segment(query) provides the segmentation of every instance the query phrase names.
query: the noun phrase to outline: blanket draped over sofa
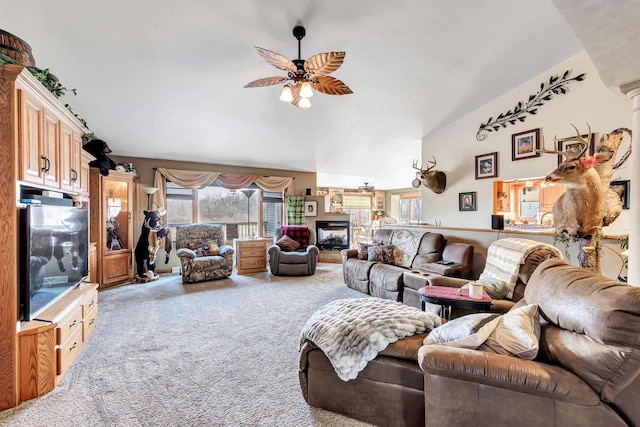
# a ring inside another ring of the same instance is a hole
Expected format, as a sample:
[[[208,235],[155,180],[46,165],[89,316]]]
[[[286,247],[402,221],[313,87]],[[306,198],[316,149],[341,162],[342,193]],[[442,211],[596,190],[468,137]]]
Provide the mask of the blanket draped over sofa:
[[[520,267],[531,252],[541,247],[548,248],[551,250],[555,250],[557,258],[562,259],[562,255],[559,249],[552,246],[526,239],[514,238],[505,238],[496,241],[489,246],[485,268],[478,280],[482,283],[495,281],[504,282],[508,290],[506,297],[510,299],[512,298]]]
[[[337,375],[344,381],[355,378],[377,354],[390,344],[402,338],[430,331],[441,324],[440,317],[432,313],[426,313],[416,308],[394,301],[376,298],[339,299],[327,304],[313,314],[302,329],[300,340],[300,347],[308,339],[322,350],[331,363]]]

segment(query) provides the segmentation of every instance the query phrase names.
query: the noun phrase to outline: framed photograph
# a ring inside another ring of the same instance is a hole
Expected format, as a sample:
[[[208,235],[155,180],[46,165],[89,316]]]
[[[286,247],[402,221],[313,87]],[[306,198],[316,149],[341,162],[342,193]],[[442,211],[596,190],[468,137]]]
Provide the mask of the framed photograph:
[[[580,152],[584,146],[581,142],[571,141],[576,137],[568,137],[564,138],[558,139],[558,150],[567,151],[569,156],[566,158],[562,155],[558,154],[558,166],[564,161],[569,158],[575,158]],[[595,133],[591,133],[590,138],[590,144],[588,152],[588,156],[593,156],[595,152],[595,137],[596,137]],[[584,134],[580,136],[586,140],[589,136],[588,134]]]
[[[308,217],[315,217],[318,215],[317,208],[317,201],[305,201],[304,204],[304,208],[305,216]]]
[[[475,157],[475,178],[476,180],[480,179],[496,177],[498,176],[498,165],[497,160],[498,152],[493,152],[495,153],[491,153],[480,155]]]
[[[540,137],[539,139],[540,128],[514,134],[512,136],[512,161],[519,160],[535,157],[539,157],[540,153],[535,150],[540,148]]]
[[[476,192],[466,192],[464,193],[459,193],[459,211],[477,211],[476,200]]]
[[[623,204],[623,209],[629,209],[630,199],[630,180],[619,180],[617,181],[613,181],[610,183],[610,187],[616,189],[613,187],[622,187],[621,199]]]

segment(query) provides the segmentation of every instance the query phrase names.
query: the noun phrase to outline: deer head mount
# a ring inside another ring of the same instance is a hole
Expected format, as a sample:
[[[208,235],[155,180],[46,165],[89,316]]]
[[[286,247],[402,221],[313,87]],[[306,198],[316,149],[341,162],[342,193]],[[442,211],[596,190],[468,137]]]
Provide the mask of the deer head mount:
[[[421,184],[435,193],[438,194],[442,193],[446,188],[446,175],[443,171],[433,170],[437,164],[434,156],[432,161],[427,162],[432,165],[422,170],[422,163],[419,168],[417,165],[418,161],[416,159],[413,163],[413,168],[417,170],[415,179],[413,180],[412,185],[417,189]]]
[[[602,227],[611,224],[618,216],[623,208],[618,191],[610,186],[612,171],[624,163],[631,151],[631,145],[620,161],[614,165],[616,153],[621,143],[623,132],[627,132],[631,137],[631,131],[627,129],[618,129],[602,137],[594,155],[587,156],[591,140],[591,130],[590,125],[586,139],[582,137],[577,128],[572,125],[576,132],[576,137],[569,139],[583,145],[582,149],[575,154],[558,149],[558,140],[554,138],[554,149],[546,149],[543,138],[542,149],[538,149],[539,152],[563,155],[566,159],[544,179],[548,182],[557,182],[566,184],[566,190],[555,203],[552,211],[557,233],[579,238],[583,240],[579,257],[582,267],[596,272],[600,272],[600,242],[602,238]]]

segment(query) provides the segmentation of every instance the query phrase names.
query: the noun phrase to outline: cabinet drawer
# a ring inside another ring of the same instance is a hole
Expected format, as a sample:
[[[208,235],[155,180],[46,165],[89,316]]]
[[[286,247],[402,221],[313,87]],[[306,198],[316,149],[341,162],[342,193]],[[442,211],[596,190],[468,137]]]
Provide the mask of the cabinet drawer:
[[[69,336],[73,334],[77,329],[81,327],[82,319],[82,307],[77,305],[72,311],[69,316],[68,316],[60,322],[56,328],[56,345],[59,345],[63,343],[67,340]]]
[[[56,348],[57,370],[57,375],[63,375],[75,358],[82,347],[83,327],[78,327],[69,338],[60,346]]]
[[[83,320],[83,342],[86,342],[94,331],[97,325],[98,317],[98,307],[96,304],[93,308]]]
[[[266,241],[255,240],[257,241],[244,241],[239,244],[241,250],[248,248],[252,248],[265,249],[266,245]]]
[[[266,248],[262,245],[259,247],[249,247],[247,248],[241,247],[239,252],[239,256],[243,258],[246,257],[256,257],[265,256],[266,252]]]
[[[83,302],[82,307],[83,315],[82,313],[83,318],[86,318],[89,312],[90,312],[96,307],[97,307],[98,298],[98,294],[97,290],[93,291],[90,296]]]
[[[264,256],[258,257],[242,258],[240,260],[240,265],[239,265],[241,269],[249,269],[266,268],[266,260]]]

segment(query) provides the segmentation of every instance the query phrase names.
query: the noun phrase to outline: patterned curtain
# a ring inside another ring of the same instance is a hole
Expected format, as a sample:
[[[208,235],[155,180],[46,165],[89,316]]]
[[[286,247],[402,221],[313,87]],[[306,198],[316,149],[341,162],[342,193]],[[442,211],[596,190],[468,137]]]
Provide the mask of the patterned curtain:
[[[287,225],[305,225],[304,208],[304,196],[291,196],[286,198]]]

